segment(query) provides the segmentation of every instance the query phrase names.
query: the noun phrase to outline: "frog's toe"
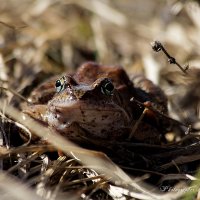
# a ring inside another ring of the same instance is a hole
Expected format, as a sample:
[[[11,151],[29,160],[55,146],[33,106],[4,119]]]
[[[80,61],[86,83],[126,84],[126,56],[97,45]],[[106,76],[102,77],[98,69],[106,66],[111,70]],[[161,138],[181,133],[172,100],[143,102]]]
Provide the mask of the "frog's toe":
[[[33,106],[29,106],[24,109],[23,112],[24,113],[35,119],[42,121],[44,121],[46,110],[46,105],[31,105]]]

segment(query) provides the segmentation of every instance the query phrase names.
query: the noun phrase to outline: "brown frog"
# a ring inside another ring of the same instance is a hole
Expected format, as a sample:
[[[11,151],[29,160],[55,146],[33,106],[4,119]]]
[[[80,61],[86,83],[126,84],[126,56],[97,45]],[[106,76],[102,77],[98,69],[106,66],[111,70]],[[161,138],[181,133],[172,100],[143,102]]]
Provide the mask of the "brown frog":
[[[135,127],[137,121],[143,113],[144,107],[131,100],[134,99],[142,103],[149,102],[152,107],[162,113],[167,113],[167,101],[166,97],[159,87],[158,87],[141,75],[135,76],[130,81],[130,79],[122,67],[116,66],[109,66],[101,65],[91,62],[89,62],[79,67],[76,73],[69,75],[65,75],[58,80],[53,79],[42,84],[32,92],[30,99],[34,102],[23,111],[32,117],[44,123],[53,128],[63,135],[69,138],[74,138],[81,136],[92,138],[119,140],[132,140],[153,143],[159,143],[163,130],[162,126],[157,118],[155,113],[150,112],[150,114],[147,112],[137,127]],[[132,129],[135,129],[133,134]]]

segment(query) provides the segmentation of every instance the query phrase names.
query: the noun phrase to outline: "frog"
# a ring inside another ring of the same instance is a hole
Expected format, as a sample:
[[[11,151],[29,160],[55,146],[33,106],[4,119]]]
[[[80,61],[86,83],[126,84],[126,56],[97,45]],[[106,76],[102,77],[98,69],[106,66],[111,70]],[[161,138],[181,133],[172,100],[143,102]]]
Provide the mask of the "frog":
[[[46,81],[33,90],[29,98],[30,104],[24,108],[23,112],[36,120],[46,125],[65,137],[74,140],[81,137],[103,140],[122,141],[136,141],[156,144],[161,142],[164,128],[162,124],[154,112],[146,112],[141,120],[140,117],[144,111],[147,103],[150,107],[159,112],[167,115],[167,97],[161,89],[152,82],[140,74],[129,76],[126,72],[123,67],[116,65],[105,65],[92,62],[88,62],[81,65],[76,72],[63,74],[60,78],[54,77]],[[136,122],[140,119],[139,123]]]

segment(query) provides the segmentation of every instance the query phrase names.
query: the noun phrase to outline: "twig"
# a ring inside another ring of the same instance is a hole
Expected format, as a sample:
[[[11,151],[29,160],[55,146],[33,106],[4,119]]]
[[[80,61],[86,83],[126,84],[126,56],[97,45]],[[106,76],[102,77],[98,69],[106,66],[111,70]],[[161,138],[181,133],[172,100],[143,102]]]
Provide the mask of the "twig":
[[[175,162],[176,164],[176,166],[181,165],[187,163],[193,162],[199,160],[200,160],[200,154],[196,154],[198,155],[190,155],[182,156],[182,155],[176,158],[170,162],[162,165],[159,167],[163,170],[164,168],[165,170],[173,166],[174,166]]]
[[[0,89],[9,91],[10,92],[23,100],[29,104],[31,104],[31,102],[29,101],[24,97],[15,91],[13,89],[0,86]]]
[[[136,121],[134,125],[128,138],[130,140],[133,136],[135,132],[138,127],[140,122],[141,122],[144,117],[146,112],[147,112],[148,108],[145,108],[142,113],[138,120]]]
[[[25,28],[28,26],[26,25],[25,25],[17,27],[15,26],[2,21],[0,21],[0,25],[1,24],[11,29],[16,30],[23,29],[21,28]]]
[[[187,74],[187,71],[189,67],[189,65],[188,65],[184,68],[178,63],[177,62],[175,58],[171,56],[159,41],[156,41],[151,44],[152,45],[152,49],[157,52],[162,51],[163,51],[166,56],[167,56],[168,60],[168,61],[170,64],[174,64],[178,66],[181,71],[186,74]]]
[[[26,146],[22,146],[14,148],[9,149],[2,147],[0,149],[0,157],[1,159],[7,157],[9,155],[18,154],[28,152],[32,152],[30,153],[37,151],[44,151],[42,152],[48,151],[53,152],[51,151],[56,151],[56,148],[49,144],[48,145],[44,144],[46,145],[41,144],[43,145],[36,145]]]

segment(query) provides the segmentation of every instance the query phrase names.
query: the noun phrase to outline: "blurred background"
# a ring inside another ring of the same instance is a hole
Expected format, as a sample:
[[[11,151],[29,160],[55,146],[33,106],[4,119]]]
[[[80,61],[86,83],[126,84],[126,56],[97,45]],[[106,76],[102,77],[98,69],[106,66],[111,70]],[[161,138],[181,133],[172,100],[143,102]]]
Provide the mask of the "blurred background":
[[[151,43],[156,40],[160,41],[167,49],[172,56],[182,65],[189,65],[191,67],[200,67],[200,41],[199,37],[200,27],[200,9],[198,1],[176,0],[151,0],[147,1],[143,0],[127,0],[123,1],[117,0],[18,0],[0,0],[0,75],[1,85],[20,91],[28,85],[31,85],[36,77],[42,72],[49,74],[56,74],[65,71],[73,71],[81,64],[86,61],[96,61],[103,64],[115,64],[124,66],[129,73],[145,73],[148,78],[163,88],[169,97],[177,93],[173,88],[177,88],[177,84],[175,80],[178,76],[175,72],[181,73],[178,68],[168,63],[167,59],[161,52],[157,53],[152,50]]]

